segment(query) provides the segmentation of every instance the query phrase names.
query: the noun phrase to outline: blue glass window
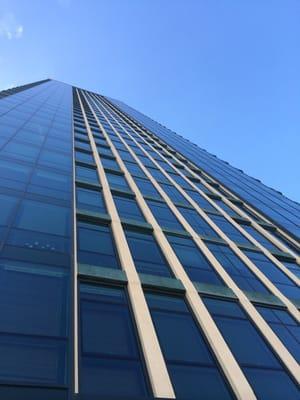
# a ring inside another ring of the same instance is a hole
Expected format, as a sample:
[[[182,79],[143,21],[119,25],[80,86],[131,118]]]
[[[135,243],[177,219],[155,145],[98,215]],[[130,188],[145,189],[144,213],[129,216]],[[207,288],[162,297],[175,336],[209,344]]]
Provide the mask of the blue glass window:
[[[262,253],[246,250],[248,251],[244,251],[244,252],[248,258],[252,261],[281,292],[288,297],[298,299],[300,299],[300,290],[298,286],[274,264]]]
[[[202,397],[209,400],[218,399],[231,399],[232,397],[222,376],[217,367],[216,363],[206,342],[199,328],[195,322],[183,299],[178,297],[148,293],[146,297],[159,341],[175,391],[177,398],[197,398],[200,392]]]
[[[236,228],[228,221],[222,216],[216,215],[209,215],[209,216],[214,223],[233,241],[237,243],[242,244],[251,245],[251,242],[244,236],[239,232],[237,228]]]
[[[235,216],[239,217],[240,215],[229,206],[220,199],[213,199],[214,202],[228,214],[232,216]]]
[[[3,194],[0,194],[1,213],[0,214],[0,225],[5,226],[9,223],[10,219],[12,216],[18,202],[18,198],[11,196]]]
[[[82,222],[77,222],[78,232],[78,259],[79,263],[99,266],[109,268],[119,268],[119,264],[114,244],[109,227],[107,226],[100,226]]]
[[[210,202],[204,198],[201,194],[196,191],[192,190],[186,190],[187,194],[196,202],[199,207],[204,209],[207,210],[216,211],[216,209],[212,206]]]
[[[106,172],[106,176],[109,184],[111,187],[112,188],[124,190],[129,190],[129,187],[127,182],[124,176],[122,175]]]
[[[141,192],[143,196],[150,196],[159,198],[161,197],[160,195],[152,183],[148,179],[144,179],[136,177],[134,179],[136,184]]]
[[[151,210],[155,218],[161,227],[166,228],[178,230],[183,230],[183,228],[173,213],[169,208],[166,203],[158,202],[150,200],[147,200],[147,204]]]
[[[173,249],[184,268],[191,280],[198,282],[219,285],[225,285],[221,279],[201,251],[197,247],[192,239],[188,238],[179,237],[171,235],[166,235]]]
[[[298,323],[286,310],[275,308],[260,306],[256,306],[257,309],[262,316],[268,323],[272,329],[280,339],[297,361],[300,362],[300,326]]]
[[[299,393],[298,389],[268,346],[237,303],[207,298],[204,301],[209,311],[212,315],[216,323],[224,338],[241,367],[253,389],[257,397],[261,400],[281,400],[284,398],[291,400],[295,400],[299,399]],[[280,383],[279,386],[276,381],[278,379]]]
[[[21,229],[25,229],[40,232],[64,236],[68,234],[70,222],[70,210],[67,208],[51,204],[30,200],[23,200],[18,211],[14,226]]]
[[[209,237],[215,237],[219,238],[218,234],[214,231],[204,219],[193,209],[186,208],[182,207],[178,207],[179,212],[180,211],[183,216],[191,226],[198,234]]]
[[[76,161],[80,161],[81,162],[93,164],[95,163],[94,160],[92,153],[83,152],[83,151],[76,150],[75,153],[75,157]]]
[[[80,209],[102,213],[106,213],[106,209],[102,193],[100,191],[90,190],[85,188],[79,187],[76,188],[77,208]]]
[[[81,342],[81,362],[80,387],[83,394],[92,396],[133,397],[146,397],[149,393],[145,378],[136,338],[124,290],[114,288],[81,284],[80,296],[81,300],[80,307]]]
[[[168,266],[167,262],[163,254],[154,238],[152,234],[126,230],[126,237],[137,271],[141,273],[164,276],[171,276],[170,270]]]
[[[76,178],[80,180],[88,181],[92,183],[99,184],[99,180],[96,169],[83,167],[81,166],[76,165]]]
[[[242,228],[246,231],[255,239],[262,245],[269,250],[274,251],[279,251],[279,249],[265,237],[252,227],[253,226],[247,225],[242,225]]]
[[[113,196],[113,197],[120,218],[134,220],[145,222],[145,219],[135,199],[116,195]]]
[[[181,203],[189,205],[190,204],[186,198],[172,185],[164,184],[162,184],[160,185],[165,192],[174,203]]]
[[[146,176],[145,174],[139,166],[139,165],[134,162],[129,162],[125,161],[125,165],[129,172],[133,175],[142,177],[146,178]]]
[[[216,244],[211,243],[207,243],[207,246],[226,271],[234,281],[242,290],[248,291],[252,291],[269,294],[269,291],[267,289],[253,273],[231,249],[227,246]]]
[[[295,262],[291,262],[285,261],[283,262],[282,262],[285,266],[287,268],[297,277],[300,279],[300,265]]]

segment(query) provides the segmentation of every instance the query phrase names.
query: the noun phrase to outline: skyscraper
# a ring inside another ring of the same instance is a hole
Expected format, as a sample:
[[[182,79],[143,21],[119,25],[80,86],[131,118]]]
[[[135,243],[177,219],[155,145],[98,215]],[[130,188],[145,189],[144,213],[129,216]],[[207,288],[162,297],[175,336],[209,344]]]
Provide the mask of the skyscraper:
[[[171,398],[185,399],[299,400],[299,382],[300,336],[299,331],[300,205],[252,178],[121,102],[53,80],[44,80],[0,93],[0,235],[1,239],[0,322],[0,400],[63,400]]]

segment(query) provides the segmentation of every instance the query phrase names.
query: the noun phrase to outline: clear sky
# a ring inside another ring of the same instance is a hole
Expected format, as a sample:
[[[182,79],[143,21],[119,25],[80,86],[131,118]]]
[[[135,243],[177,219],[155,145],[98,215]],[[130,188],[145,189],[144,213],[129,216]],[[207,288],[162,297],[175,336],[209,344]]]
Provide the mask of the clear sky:
[[[120,99],[195,142],[206,149],[295,200],[300,199],[300,0],[61,0],[0,0],[0,89],[50,77]]]

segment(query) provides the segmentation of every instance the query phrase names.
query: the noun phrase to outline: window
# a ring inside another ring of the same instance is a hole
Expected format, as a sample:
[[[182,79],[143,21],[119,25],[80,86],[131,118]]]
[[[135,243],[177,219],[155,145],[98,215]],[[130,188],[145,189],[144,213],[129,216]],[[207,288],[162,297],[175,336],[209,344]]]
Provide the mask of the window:
[[[129,190],[129,187],[125,178],[123,175],[115,174],[108,172],[106,172],[106,176],[109,184],[111,188],[125,190]]]
[[[278,248],[265,237],[251,226],[249,225],[242,225],[242,228],[246,231],[263,246],[269,250],[272,251],[279,251]]]
[[[114,159],[101,156],[101,162],[104,168],[119,170],[120,170],[120,168],[116,160]]]
[[[18,202],[18,198],[11,196],[6,195],[4,194],[0,194],[0,203],[1,207],[0,220],[0,225],[7,226],[14,211]]]
[[[120,218],[134,220],[145,222],[145,219],[135,199],[121,196],[118,195],[114,195],[113,197]]]
[[[119,264],[115,248],[109,227],[107,226],[100,226],[82,222],[77,222],[78,234],[78,259],[79,263],[94,265],[109,268],[119,268]]]
[[[260,281],[255,275],[242,261],[228,246],[220,245],[219,244],[207,243],[206,245],[229,275],[239,287],[241,289],[247,291],[252,291],[269,294],[269,292],[265,286]]]
[[[97,145],[97,148],[99,155],[104,155],[113,156],[113,154],[110,148],[106,146],[103,146]]]
[[[281,235],[278,231],[271,231],[272,235],[274,236],[289,249],[296,253],[298,255],[300,255],[300,250],[297,246],[293,244],[288,240]]]
[[[161,197],[160,195],[152,183],[148,179],[144,179],[135,177],[134,179],[136,184],[141,192],[143,196],[150,196],[159,198]]]
[[[201,251],[197,247],[192,239],[174,236],[172,235],[166,235],[173,249],[184,268],[188,275],[191,280],[198,282],[219,285],[224,285],[221,279]]]
[[[262,316],[268,323],[272,329],[297,361],[300,362],[300,326],[297,322],[286,310],[275,308],[260,306],[256,306],[256,308]]]
[[[140,167],[136,163],[132,162],[125,162],[125,165],[129,172],[133,175],[142,177],[146,178],[146,176],[145,174]]]
[[[154,178],[158,181],[161,182],[170,183],[169,179],[158,169],[154,168],[148,168],[148,170],[153,177]]]
[[[205,236],[212,237],[216,237],[218,238],[219,236],[210,226],[194,209],[190,209],[182,207],[177,207],[183,216],[195,231],[199,234]]]
[[[184,188],[191,189],[191,187],[188,181],[187,181],[181,176],[175,173],[169,173],[170,177],[175,180],[176,183],[180,185],[180,186]]]
[[[170,277],[171,275],[167,262],[164,256],[152,234],[126,230],[126,236],[128,244],[138,272],[148,274],[155,275],[166,276]]]
[[[179,297],[148,293],[146,297],[156,331],[177,398],[197,398],[201,392],[201,398],[210,400],[219,399],[225,400],[232,398],[222,376],[217,367],[210,350],[183,299]]]
[[[76,179],[87,181],[88,181],[92,183],[99,184],[99,181],[98,176],[96,170],[92,168],[88,168],[76,165]]]
[[[214,202],[227,213],[232,216],[235,216],[240,217],[240,215],[229,206],[220,199],[213,199]]]
[[[182,226],[169,208],[166,203],[158,202],[150,200],[147,200],[147,204],[151,210],[154,216],[158,223],[161,227],[166,228],[178,230],[183,230]]]
[[[190,204],[186,198],[172,185],[162,184],[160,184],[160,185],[165,192],[174,203],[181,203],[189,205]]]
[[[291,400],[295,400],[299,398],[299,393],[297,388],[283,368],[276,357],[237,303],[227,301],[205,298],[204,302],[215,321],[224,338],[252,387],[257,397],[261,400],[281,400],[285,398]]]
[[[129,151],[125,150],[120,150],[118,151],[119,155],[123,161],[134,162],[135,162],[135,160],[132,156]]]
[[[233,241],[237,243],[242,244],[251,245],[251,242],[244,236],[239,232],[237,228],[236,228],[228,221],[222,216],[216,215],[212,215],[210,214],[209,216],[214,223]]]
[[[31,263],[27,263],[8,260],[2,260],[0,266],[0,310],[1,314],[0,329],[0,349],[1,353],[0,366],[0,378],[6,381],[23,383],[64,384],[66,373],[66,343],[67,325],[66,316],[68,293],[68,278],[66,272],[53,266],[38,265]]]
[[[212,206],[210,202],[204,198],[201,194],[193,190],[186,190],[186,193],[196,202],[199,207],[204,209],[207,210],[216,211],[216,209]]]
[[[41,202],[24,199],[19,208],[14,225],[16,228],[23,229],[55,235],[64,236],[68,235],[70,228],[70,212],[69,208]]]
[[[295,262],[285,261],[283,262],[282,262],[294,275],[300,279],[300,265]]]
[[[78,161],[86,163],[94,164],[94,159],[91,153],[84,152],[76,150],[75,153],[75,157],[77,162]]]
[[[106,213],[106,208],[105,206],[103,197],[101,192],[99,191],[90,190],[85,188],[77,187],[76,190],[77,204],[77,208],[80,209],[91,211],[95,212]]]
[[[147,386],[133,324],[124,290],[110,287],[81,284],[80,289],[81,365],[80,384],[81,391],[84,395],[92,396],[133,397],[148,397],[149,391]]]
[[[244,251],[245,254],[264,274],[284,295],[291,298],[300,299],[300,291],[299,287],[295,284],[274,264],[263,254],[258,252],[250,251],[246,250],[248,251]]]

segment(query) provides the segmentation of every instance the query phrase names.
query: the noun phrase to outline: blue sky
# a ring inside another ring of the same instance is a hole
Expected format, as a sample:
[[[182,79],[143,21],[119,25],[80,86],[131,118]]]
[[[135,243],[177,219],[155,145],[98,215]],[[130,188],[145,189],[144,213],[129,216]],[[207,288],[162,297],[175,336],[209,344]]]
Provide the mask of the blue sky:
[[[272,187],[280,190],[292,199],[300,201],[300,165],[299,161],[300,133],[300,2],[296,0],[118,0],[0,0],[0,89],[49,77],[120,99],[169,127]]]

